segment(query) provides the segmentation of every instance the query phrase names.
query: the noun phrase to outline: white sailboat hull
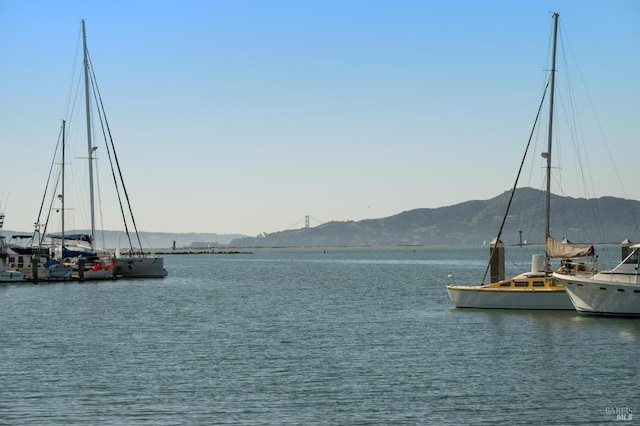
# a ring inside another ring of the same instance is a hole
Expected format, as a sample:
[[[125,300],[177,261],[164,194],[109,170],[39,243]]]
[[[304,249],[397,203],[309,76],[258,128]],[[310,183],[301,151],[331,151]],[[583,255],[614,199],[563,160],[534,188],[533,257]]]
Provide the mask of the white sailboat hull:
[[[633,316],[640,316],[640,285],[632,283],[606,281],[594,279],[567,276],[560,274],[555,274],[566,290],[569,297],[576,309],[580,312],[604,315]]]
[[[17,271],[0,271],[0,282],[16,282],[25,281],[25,277],[24,273]]]
[[[113,278],[115,269],[108,264],[100,264],[89,267],[82,270],[82,275],[80,275],[80,271],[76,269],[75,273],[78,277],[84,280],[105,280]]]
[[[121,257],[114,257],[113,260],[116,265],[116,275],[125,278],[162,278],[166,276],[167,272],[164,268],[163,257],[155,256],[125,256]]]
[[[73,268],[70,266],[59,264],[58,265],[54,265],[43,268],[45,269],[45,278],[50,279],[72,279]]]
[[[89,270],[83,271],[83,278],[86,280],[102,280],[111,279],[113,276],[113,272],[114,271],[101,269],[101,270],[96,271],[92,270]]]
[[[500,309],[545,310],[573,310],[575,309],[567,294],[561,287],[553,290],[544,289],[510,290],[504,290],[491,288],[487,288],[480,286],[447,286],[446,288],[451,300],[457,308]]]

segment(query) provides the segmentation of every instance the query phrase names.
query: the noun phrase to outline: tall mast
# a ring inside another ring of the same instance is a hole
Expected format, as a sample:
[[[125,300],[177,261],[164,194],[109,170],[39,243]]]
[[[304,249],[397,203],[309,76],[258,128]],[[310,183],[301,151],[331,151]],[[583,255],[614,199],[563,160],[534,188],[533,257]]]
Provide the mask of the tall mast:
[[[62,245],[63,249],[65,245],[65,185],[65,132],[66,134],[65,126],[66,122],[62,119],[62,152],[61,177],[62,181],[61,186],[61,195],[59,195],[61,202],[61,229]],[[62,251],[60,256],[63,256]]]
[[[547,165],[546,168],[546,207],[545,230],[545,245],[550,236],[550,207],[551,185],[551,165],[552,147],[553,125],[554,90],[556,66],[556,52],[557,36],[558,18],[559,14],[557,12],[553,14],[553,33],[552,56],[550,83],[550,104],[549,111],[548,134],[548,148],[546,154]],[[550,267],[549,262],[548,252],[545,248],[545,267],[548,271]]]
[[[83,65],[84,71],[85,93],[86,120],[87,134],[88,156],[89,188],[90,200],[91,230],[90,234],[91,244],[91,249],[94,250],[95,224],[94,199],[93,168],[93,147],[91,135],[91,118],[90,103],[89,80],[89,73],[88,52],[86,40],[85,21],[81,19],[82,29],[84,58]]]

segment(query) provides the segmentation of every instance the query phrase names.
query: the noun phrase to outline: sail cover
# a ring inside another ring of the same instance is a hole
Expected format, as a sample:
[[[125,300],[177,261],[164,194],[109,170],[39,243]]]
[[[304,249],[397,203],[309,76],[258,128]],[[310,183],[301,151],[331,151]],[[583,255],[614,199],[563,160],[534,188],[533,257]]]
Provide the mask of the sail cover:
[[[562,259],[585,257],[589,257],[594,256],[595,252],[593,245],[587,246],[578,246],[573,244],[567,240],[561,241],[556,240],[551,237],[547,237],[546,248],[547,256],[551,258]]]
[[[48,234],[48,237],[55,239],[73,240],[78,241],[82,241],[91,243],[91,239],[90,235],[86,234],[65,234],[64,237],[60,234]]]
[[[87,251],[79,250],[71,250],[65,247],[62,247],[62,256],[66,258],[67,257],[94,257],[96,256],[96,252]]]

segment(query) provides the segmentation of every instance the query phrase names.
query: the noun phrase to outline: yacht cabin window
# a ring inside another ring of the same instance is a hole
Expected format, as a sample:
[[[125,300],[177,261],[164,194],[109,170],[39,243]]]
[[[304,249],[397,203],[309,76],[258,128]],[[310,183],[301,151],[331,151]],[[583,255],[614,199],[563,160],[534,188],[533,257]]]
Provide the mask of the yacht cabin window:
[[[627,264],[637,264],[639,259],[638,249],[635,249],[630,256],[625,259],[624,263]]]

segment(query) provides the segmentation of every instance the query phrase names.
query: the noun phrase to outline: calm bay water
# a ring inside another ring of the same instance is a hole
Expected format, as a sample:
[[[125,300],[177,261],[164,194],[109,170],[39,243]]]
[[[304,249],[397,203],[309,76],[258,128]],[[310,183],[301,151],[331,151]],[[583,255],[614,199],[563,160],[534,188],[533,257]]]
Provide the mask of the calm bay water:
[[[616,410],[631,410],[634,424],[640,419],[640,320],[591,317],[569,312],[455,310],[444,288],[451,273],[457,283],[478,283],[485,268],[487,249],[399,248],[257,250],[249,254],[166,255],[167,279],[84,283],[0,285],[0,423],[5,424],[330,424],[496,424],[583,424],[616,421]],[[508,248],[510,271],[529,268],[531,249]],[[612,266],[620,255],[617,246],[601,255]]]

